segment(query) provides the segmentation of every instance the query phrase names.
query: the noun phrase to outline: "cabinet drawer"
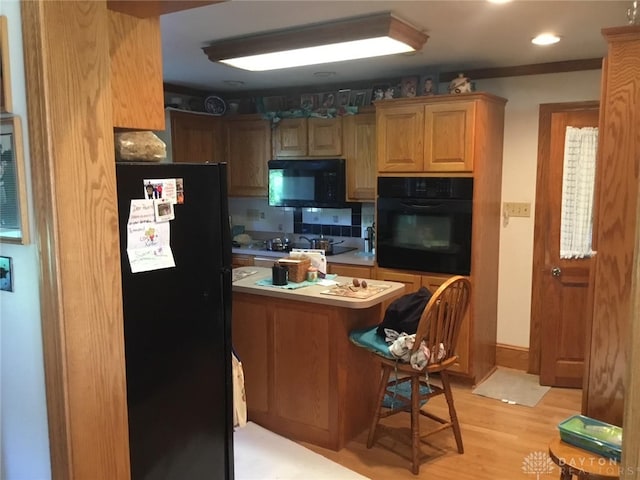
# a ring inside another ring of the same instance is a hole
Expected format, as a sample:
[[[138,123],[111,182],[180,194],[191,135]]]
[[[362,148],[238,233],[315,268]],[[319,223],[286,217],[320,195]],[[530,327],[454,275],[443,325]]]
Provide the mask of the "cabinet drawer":
[[[370,267],[342,264],[333,264],[329,263],[328,266],[328,273],[336,274],[340,276],[351,277],[362,279],[367,279],[371,278],[371,269]]]

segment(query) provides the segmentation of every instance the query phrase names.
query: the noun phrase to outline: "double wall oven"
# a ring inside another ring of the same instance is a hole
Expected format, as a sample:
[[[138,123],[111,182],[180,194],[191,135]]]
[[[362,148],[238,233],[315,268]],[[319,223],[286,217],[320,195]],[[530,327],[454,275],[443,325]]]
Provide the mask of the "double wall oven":
[[[378,177],[377,218],[377,240],[376,253],[378,265],[382,267],[413,270],[426,272],[469,275],[471,266],[471,251],[473,178],[451,177]]]

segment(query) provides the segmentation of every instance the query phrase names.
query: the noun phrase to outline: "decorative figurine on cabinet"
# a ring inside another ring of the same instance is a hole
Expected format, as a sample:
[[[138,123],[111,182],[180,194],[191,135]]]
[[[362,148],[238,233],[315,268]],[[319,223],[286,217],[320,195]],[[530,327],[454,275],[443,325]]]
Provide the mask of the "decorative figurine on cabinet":
[[[472,85],[470,80],[467,76],[466,78],[463,73],[459,73],[457,78],[455,78],[450,82],[449,87],[449,93],[454,94],[467,93],[472,91]]]

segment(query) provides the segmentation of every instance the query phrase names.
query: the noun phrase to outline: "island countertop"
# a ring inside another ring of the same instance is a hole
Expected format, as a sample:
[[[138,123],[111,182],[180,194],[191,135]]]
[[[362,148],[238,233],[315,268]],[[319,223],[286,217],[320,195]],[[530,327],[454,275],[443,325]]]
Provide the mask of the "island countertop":
[[[242,275],[243,273],[256,272],[233,282],[233,292],[251,294],[297,301],[334,306],[351,309],[366,309],[398,296],[403,292],[405,286],[403,283],[359,278],[360,281],[366,280],[369,289],[375,290],[384,286],[384,289],[366,298],[357,298],[350,296],[343,296],[324,293],[332,290],[332,285],[323,285],[319,283],[294,289],[257,285],[258,280],[271,280],[271,269],[263,267],[249,266],[234,269],[234,276]],[[341,285],[351,285],[354,278],[339,276],[331,279]],[[358,291],[365,292],[366,288]]]

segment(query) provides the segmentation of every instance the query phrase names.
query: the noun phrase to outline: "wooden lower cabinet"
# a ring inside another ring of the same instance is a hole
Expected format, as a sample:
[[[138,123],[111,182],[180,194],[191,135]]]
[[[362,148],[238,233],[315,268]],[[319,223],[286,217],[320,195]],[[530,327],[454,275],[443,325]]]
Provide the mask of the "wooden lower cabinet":
[[[232,268],[247,266],[254,266],[254,255],[234,254],[232,256]]]
[[[368,427],[375,397],[379,372],[372,354],[350,343],[348,336],[350,330],[376,324],[379,314],[379,306],[361,310],[327,306],[252,294],[234,293],[232,338],[234,347],[243,365],[249,419],[285,437],[308,442],[338,451],[349,441]]]
[[[392,281],[404,283],[406,287],[404,294],[414,292],[424,286],[433,293],[438,289],[440,285],[450,277],[450,275],[430,274],[422,274],[383,268],[378,268],[374,271],[376,280]],[[470,342],[470,325],[471,321],[469,312],[467,313],[459,334],[457,346],[458,360],[450,372],[462,374],[461,375],[468,376],[472,374],[470,366],[471,347]],[[384,312],[392,300],[385,302],[381,314],[381,320],[384,316]]]

